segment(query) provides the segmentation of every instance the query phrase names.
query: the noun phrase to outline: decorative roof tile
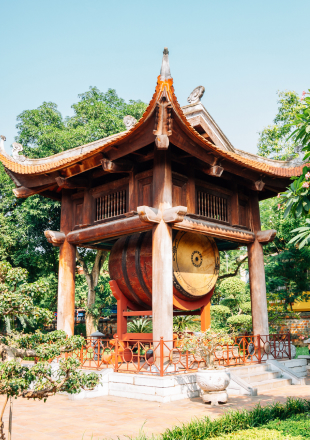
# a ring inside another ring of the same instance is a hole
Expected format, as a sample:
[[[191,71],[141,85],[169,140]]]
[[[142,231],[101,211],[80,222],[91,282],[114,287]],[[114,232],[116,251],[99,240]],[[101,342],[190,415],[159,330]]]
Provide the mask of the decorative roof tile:
[[[140,120],[128,130],[93,142],[64,151],[55,155],[40,159],[26,159],[22,162],[16,160],[0,149],[0,160],[6,168],[17,174],[26,174],[30,175],[39,174],[56,171],[74,164],[102,152],[116,143],[125,141],[136,135],[140,128],[149,118],[155,109],[157,100],[165,88],[171,102],[175,114],[179,119],[187,132],[193,137],[198,144],[209,151],[212,150],[219,155],[239,165],[255,171],[273,176],[284,177],[299,176],[302,172],[304,165],[292,167],[288,166],[290,162],[272,160],[239,150],[229,151],[217,146],[210,142],[198,133],[192,126],[184,114],[174,92],[173,79],[171,78],[161,80],[159,75],[154,95]]]

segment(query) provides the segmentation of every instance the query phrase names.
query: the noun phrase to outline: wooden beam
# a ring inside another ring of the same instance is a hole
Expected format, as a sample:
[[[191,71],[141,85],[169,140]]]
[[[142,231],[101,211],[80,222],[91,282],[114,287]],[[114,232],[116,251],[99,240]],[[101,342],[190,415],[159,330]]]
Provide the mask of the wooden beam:
[[[69,179],[62,177],[56,177],[55,179],[57,184],[60,188],[73,189],[81,188],[83,189],[88,187],[89,186],[89,182],[85,179],[77,178],[73,178]]]
[[[125,173],[133,171],[133,163],[130,161],[125,161],[118,163],[113,162],[108,159],[102,159],[101,162],[102,168],[104,172],[111,173]]]
[[[276,230],[263,230],[265,231],[260,231],[255,234],[257,239],[259,243],[264,244],[266,244],[273,241],[276,236],[277,232]]]
[[[123,311],[123,316],[151,316],[153,312],[151,311],[125,311],[124,313]]]
[[[63,244],[65,240],[66,236],[64,232],[47,230],[43,232],[46,238],[49,243],[53,244],[53,246],[59,246]]]
[[[96,225],[86,228],[70,232],[67,237],[69,243],[73,244],[77,244],[97,242],[107,239],[107,238],[118,237],[123,235],[132,234],[136,232],[141,232],[146,231],[152,229],[152,224],[141,221],[138,215],[133,216],[128,218],[116,220],[114,221],[112,220],[106,223]]]
[[[45,185],[45,186],[38,188],[32,188],[34,189],[27,188],[23,186],[17,188],[13,188],[13,192],[14,194],[17,198],[27,198],[35,194],[39,194],[45,191],[54,186],[55,185]]]
[[[153,132],[154,121],[154,117],[151,117],[147,123],[143,127],[143,132],[142,130],[138,133],[137,133],[136,137],[130,140],[126,140],[118,144],[118,148],[116,149],[108,147],[104,150],[105,155],[109,160],[113,161],[119,158],[123,157],[140,149],[150,144],[154,143],[155,138]]]
[[[175,223],[173,226],[173,229],[190,231],[206,235],[213,237],[227,240],[235,242],[247,244],[255,241],[255,236],[253,232],[248,231],[232,227],[206,221],[199,219],[195,219],[185,216],[183,221],[179,223]]]

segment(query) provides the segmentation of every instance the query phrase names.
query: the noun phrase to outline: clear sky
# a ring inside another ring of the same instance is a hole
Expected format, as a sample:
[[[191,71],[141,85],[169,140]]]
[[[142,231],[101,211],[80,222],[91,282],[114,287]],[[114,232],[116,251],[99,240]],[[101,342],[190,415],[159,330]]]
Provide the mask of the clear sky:
[[[273,121],[277,108],[277,90],[295,90],[299,93],[310,87],[309,26],[310,0],[262,0],[258,1],[226,0],[117,1],[93,0],[0,0],[0,134],[7,136],[6,149],[14,141],[16,118],[23,110],[36,108],[44,101],[56,102],[63,116],[72,115],[71,105],[78,100],[77,95],[96,85],[102,92],[113,87],[123,99],[140,99],[148,103],[153,94],[160,68],[163,48],[167,46],[170,52],[170,65],[177,97],[181,105],[185,105],[187,97],[196,86],[203,85],[206,90],[203,103],[235,147],[255,153],[259,130]]]

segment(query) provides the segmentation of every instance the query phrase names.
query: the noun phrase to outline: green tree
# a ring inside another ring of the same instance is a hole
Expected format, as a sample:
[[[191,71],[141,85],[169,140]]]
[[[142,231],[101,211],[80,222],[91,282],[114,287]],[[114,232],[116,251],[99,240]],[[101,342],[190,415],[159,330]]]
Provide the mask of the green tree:
[[[6,396],[0,417],[0,439],[5,439],[2,416],[9,398],[18,397],[37,399],[42,400],[60,391],[71,393],[76,393],[82,389],[93,389],[99,382],[99,376],[95,374],[86,375],[78,370],[80,363],[75,357],[61,358],[56,368],[51,365],[50,360],[68,353],[81,349],[85,339],[78,336],[69,337],[62,331],[57,331],[44,334],[40,332],[26,334],[11,330],[11,325],[7,325],[7,335],[0,335],[0,393]],[[53,317],[53,313],[49,310],[41,308],[35,305],[34,298],[44,292],[46,285],[43,280],[31,284],[27,283],[27,274],[24,268],[12,268],[9,263],[3,261],[0,265],[0,319],[5,320],[9,317],[13,324],[18,318],[22,323],[26,322],[49,323]],[[41,360],[35,365],[29,367],[19,361],[30,357],[37,357]]]
[[[60,203],[35,195],[27,199],[17,199],[12,191],[14,184],[6,173],[2,164],[0,162],[0,261],[8,261],[12,266],[26,268],[31,283],[44,277],[49,286],[44,295],[40,300],[47,307],[53,310],[55,309],[57,294],[58,254],[58,249],[54,247],[45,239],[44,230],[48,229],[59,230]]]
[[[110,89],[105,93],[101,92],[95,87],[90,87],[89,91],[78,95],[79,101],[72,105],[74,112],[72,117],[63,118],[55,103],[49,102],[45,102],[36,109],[23,111],[17,118],[18,124],[17,123],[18,134],[16,141],[22,144],[24,148],[24,154],[29,157],[40,158],[52,155],[111,135],[126,130],[123,121],[124,116],[130,115],[139,120],[147,106],[143,102],[130,100],[128,104],[121,98],[117,94],[115,90]]]
[[[15,140],[23,145],[25,155],[32,158],[39,158],[48,156],[126,130],[122,119],[127,115],[131,115],[138,119],[142,116],[146,106],[143,102],[130,100],[128,104],[116,94],[115,90],[110,89],[105,93],[100,92],[96,87],[90,87],[89,91],[79,95],[79,101],[72,106],[74,113],[72,117],[63,118],[55,103],[45,102],[36,109],[23,111],[17,118],[18,135]],[[12,191],[13,184],[0,164],[0,258],[6,259],[12,264],[26,268],[33,280],[45,276],[51,284],[44,303],[55,309],[57,295],[58,249],[47,243],[43,233],[46,229],[59,230],[60,203],[36,195],[24,200],[17,200]],[[99,281],[99,276],[106,257],[106,252],[78,249],[78,260],[84,268],[84,274],[86,282],[84,286],[88,298],[86,302],[88,335],[95,330],[98,308],[96,304],[96,287]]]
[[[300,301],[307,301],[310,297],[307,292],[309,287],[308,270],[310,258],[310,251],[305,249],[303,252],[297,247],[290,243],[291,233],[292,229],[302,225],[306,221],[302,218],[295,218],[292,216],[284,217],[284,211],[279,204],[279,197],[260,202],[260,206],[262,229],[274,229],[278,231],[274,241],[264,246],[264,254],[269,321],[273,332],[285,317],[295,318],[299,317],[298,313],[292,311],[292,303]]]
[[[310,169],[308,166],[304,166],[301,176],[292,178],[293,182],[289,187],[286,192],[282,193],[282,196],[280,200],[285,208],[284,215],[286,217],[290,215],[296,218],[305,218],[305,224],[292,231],[295,235],[292,240],[292,243],[299,244],[299,248],[310,244],[310,227],[309,229],[310,219],[308,218],[310,207]],[[308,92],[309,93],[303,92],[303,96],[304,106],[302,110],[291,124],[295,129],[292,133],[290,137],[294,139],[296,143],[300,143],[305,154],[304,161],[308,160],[310,156],[310,95],[310,88]]]
[[[246,283],[236,276],[224,279],[219,286],[220,298],[219,305],[211,305],[211,315],[214,320],[213,328],[226,328],[227,326],[232,326],[235,331],[250,331],[252,325],[251,306],[250,295]]]
[[[291,125],[292,123],[300,113],[304,107],[304,103],[303,102],[295,91],[285,91],[279,92],[278,90],[278,105],[279,103],[278,111],[272,124],[263,129],[259,134],[258,149],[258,155],[278,160],[285,160],[296,155],[294,150],[296,145],[294,139],[287,139],[290,134],[294,131],[294,126]]]

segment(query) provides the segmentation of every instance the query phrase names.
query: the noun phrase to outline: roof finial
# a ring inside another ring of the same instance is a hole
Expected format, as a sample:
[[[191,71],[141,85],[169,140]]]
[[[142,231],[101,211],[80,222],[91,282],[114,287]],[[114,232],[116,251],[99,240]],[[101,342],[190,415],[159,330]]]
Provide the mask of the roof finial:
[[[171,75],[170,71],[169,58],[169,52],[167,47],[165,47],[163,52],[163,56],[161,69],[160,73],[161,79],[160,77],[161,81],[172,78]]]
[[[0,151],[5,152],[4,142],[6,141],[6,137],[2,135],[0,135]]]

